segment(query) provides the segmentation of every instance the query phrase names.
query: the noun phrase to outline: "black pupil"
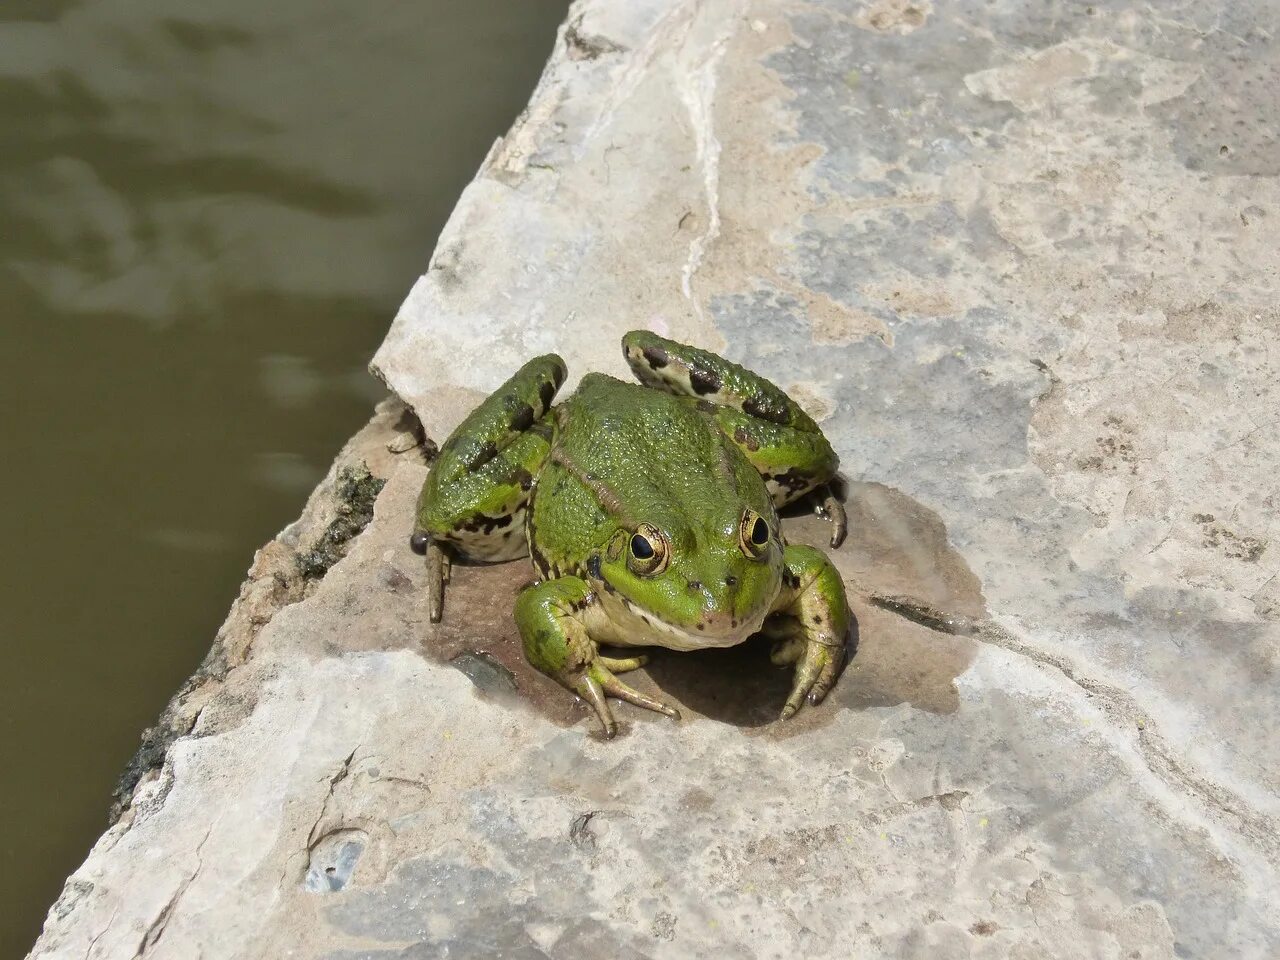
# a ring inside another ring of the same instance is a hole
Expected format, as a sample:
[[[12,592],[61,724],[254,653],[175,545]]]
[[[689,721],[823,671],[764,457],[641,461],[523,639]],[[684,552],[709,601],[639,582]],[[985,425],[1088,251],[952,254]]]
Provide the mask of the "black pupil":
[[[752,526],[751,537],[751,542],[759,547],[767,543],[769,538],[769,530],[765,521],[761,518],[757,518]]]
[[[634,556],[638,559],[644,560],[652,558],[654,554],[653,547],[645,537],[640,534],[635,534],[631,541],[631,549]]]

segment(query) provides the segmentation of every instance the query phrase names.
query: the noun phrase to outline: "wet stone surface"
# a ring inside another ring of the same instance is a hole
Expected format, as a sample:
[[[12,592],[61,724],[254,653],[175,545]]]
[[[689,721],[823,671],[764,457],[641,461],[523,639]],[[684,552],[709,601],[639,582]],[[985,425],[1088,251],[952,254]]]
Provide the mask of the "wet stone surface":
[[[293,529],[263,550],[218,644],[228,668],[175,700],[187,724],[74,878],[51,916],[37,957],[594,957],[1265,958],[1279,953],[1280,773],[1278,474],[1280,216],[1268,84],[1280,61],[1261,3],[1153,9],[1120,0],[1090,4],[595,0],[578,4],[531,108],[477,174],[373,363],[436,443],[529,356],[555,349],[569,363],[567,390],[589,369],[625,376],[617,338],[637,325],[724,352],[792,391],[821,422],[843,461],[851,534],[833,555],[857,616],[857,653],[824,704],[775,723],[788,681],[755,641],[733,650],[657,655],[633,682],[680,705],[680,723],[619,704],[620,737],[602,742],[584,705],[524,664],[510,612],[529,565],[455,566],[440,625],[428,621],[423,563],[406,544],[425,463],[403,422],[384,412],[344,450],[338,467],[364,460],[382,486],[370,522],[321,578],[285,591],[271,576],[336,516],[334,473]],[[824,544],[824,522],[799,511],[785,520],[788,538]]]

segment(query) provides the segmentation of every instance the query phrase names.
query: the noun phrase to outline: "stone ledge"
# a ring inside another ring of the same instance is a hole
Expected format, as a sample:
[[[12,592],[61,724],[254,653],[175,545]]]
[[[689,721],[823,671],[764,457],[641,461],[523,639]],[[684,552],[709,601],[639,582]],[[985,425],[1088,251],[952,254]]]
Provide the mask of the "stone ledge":
[[[388,957],[592,956],[1269,957],[1280,951],[1276,890],[1280,815],[1278,613],[1276,277],[1280,266],[1273,103],[1266,80],[1280,63],[1263,4],[1208,3],[1163,13],[1125,1],[1072,5],[607,0],[578,2],[529,108],[471,183],[373,365],[437,439],[526,357],[556,349],[572,371],[624,372],[617,337],[638,325],[721,350],[795,392],[829,432],[849,478],[852,536],[834,556],[854,595],[860,651],[827,703],[790,724],[770,723],[778,681],[756,649],[659,657],[637,682],[683,703],[683,723],[620,710],[625,736],[599,743],[580,706],[521,662],[509,602],[529,574],[521,564],[456,570],[445,623],[429,627],[420,564],[404,543],[424,468],[413,453],[389,454],[389,410],[352,446],[385,481],[370,525],[311,586],[277,581],[272,564],[326,529],[326,492],[259,562],[218,644],[228,676],[179,696],[163,765],[135,785],[126,811],[67,884],[34,957]],[[813,538],[813,522],[793,517],[787,535]]]

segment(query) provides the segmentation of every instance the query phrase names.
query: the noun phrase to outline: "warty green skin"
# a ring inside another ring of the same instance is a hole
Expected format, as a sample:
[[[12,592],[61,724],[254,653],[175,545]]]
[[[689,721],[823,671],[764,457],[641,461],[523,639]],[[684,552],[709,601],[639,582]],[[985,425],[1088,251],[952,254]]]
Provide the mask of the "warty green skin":
[[[592,372],[559,407],[550,405],[565,376],[564,363],[554,354],[532,360],[474,411],[446,441],[421,493],[413,546],[431,557],[432,617],[438,619],[449,554],[492,562],[529,555],[541,580],[521,593],[514,614],[531,664],[586,699],[596,710],[607,737],[617,730],[606,697],[618,698],[676,717],[674,709],[625,685],[616,675],[644,664],[645,657],[606,657],[598,646],[656,645],[679,650],[738,644],[763,628],[775,638],[774,663],[796,665],[796,681],[781,716],[792,716],[805,700],[816,704],[839,676],[851,617],[840,577],[821,550],[785,544],[775,509],[832,479],[839,462],[815,423],[783,392],[763,378],[714,354],[635,330],[623,339],[624,354],[643,387]],[[843,515],[838,516],[834,543],[843,534]]]

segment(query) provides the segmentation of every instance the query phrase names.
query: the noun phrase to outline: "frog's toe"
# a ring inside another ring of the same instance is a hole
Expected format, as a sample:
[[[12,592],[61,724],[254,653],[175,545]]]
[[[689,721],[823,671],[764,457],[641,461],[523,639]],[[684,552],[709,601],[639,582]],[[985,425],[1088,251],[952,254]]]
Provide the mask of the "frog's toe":
[[[641,654],[632,657],[622,658],[614,658],[601,655],[597,655],[596,662],[613,674],[628,672],[645,666],[649,659],[648,655]]]
[[[643,708],[660,713],[672,719],[679,720],[681,716],[678,710],[666,703],[642,693],[619,680],[615,676],[610,684],[605,687],[606,692],[617,699],[621,699]]]
[[[843,658],[843,648],[812,641],[794,644],[801,647],[793,687],[780,715],[780,719],[787,719],[795,715],[806,700],[813,706],[822,701],[838,677]],[[794,646],[787,645],[786,654],[793,654]]]
[[[821,702],[834,685],[839,675],[844,657],[843,652],[834,650],[831,656],[822,669],[807,697],[809,704],[815,705]]]
[[[603,735],[607,739],[612,739],[617,733],[617,724],[608,705],[602,686],[594,677],[589,674],[578,681],[574,688],[577,693],[594,709],[601,723]]]
[[[816,503],[814,511],[817,515],[831,522],[832,526],[830,545],[833,549],[838,548],[846,538],[847,532],[847,515],[843,504],[835,495],[830,485],[826,485],[822,490],[823,496],[821,500]]]
[[[612,671],[611,658],[597,657],[589,673],[590,678],[598,684],[606,695],[664,715],[674,719],[680,719],[680,713],[669,705],[635,689],[617,678]],[[642,661],[646,659],[642,656],[629,659]]]
[[[450,579],[451,558],[444,548],[436,541],[428,539],[422,544],[421,552],[426,554],[429,616],[432,623],[438,623],[442,620],[444,586]],[[415,552],[419,552],[419,542],[416,533],[411,544]]]

